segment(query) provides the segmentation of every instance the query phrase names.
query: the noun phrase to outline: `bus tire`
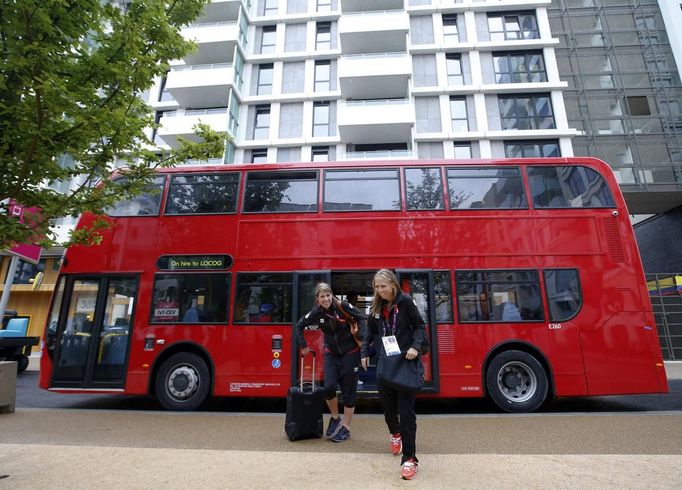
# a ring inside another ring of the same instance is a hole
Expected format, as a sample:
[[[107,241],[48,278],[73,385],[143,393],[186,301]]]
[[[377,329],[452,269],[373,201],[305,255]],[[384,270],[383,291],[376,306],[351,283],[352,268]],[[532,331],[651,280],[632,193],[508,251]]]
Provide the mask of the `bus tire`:
[[[210,385],[210,376],[208,368],[204,360],[200,357],[194,354],[186,352],[181,352],[173,355],[164,361],[156,375],[155,384],[155,391],[157,399],[165,409],[176,411],[191,411],[197,409],[206,399],[209,393]]]
[[[535,357],[525,352],[517,350],[509,350],[499,354],[492,359],[486,373],[486,388],[489,395],[495,404],[504,411],[512,413],[523,413],[535,411],[543,404],[547,397],[548,391],[548,380],[547,375],[543,367]]]
[[[29,364],[29,359],[27,356],[23,355],[17,357],[16,360],[18,364],[17,365],[17,373],[21,373],[25,371],[28,368]]]

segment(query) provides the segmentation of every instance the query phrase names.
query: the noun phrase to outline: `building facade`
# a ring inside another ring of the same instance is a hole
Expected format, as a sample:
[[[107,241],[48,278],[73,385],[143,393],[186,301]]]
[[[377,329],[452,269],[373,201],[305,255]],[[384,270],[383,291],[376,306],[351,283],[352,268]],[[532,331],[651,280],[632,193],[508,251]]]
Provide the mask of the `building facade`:
[[[682,92],[678,67],[682,61],[682,9],[676,0],[607,0],[213,0],[199,19],[182,31],[198,48],[183,60],[177,60],[146,96],[159,126],[148,133],[161,152],[178,145],[180,137],[193,138],[193,127],[200,121],[231,137],[223,157],[208,163],[316,161],[384,159],[485,158],[592,155],[611,164],[633,215],[667,213],[666,226],[682,227],[682,199]],[[647,265],[647,253],[662,257],[654,247],[667,240],[666,230],[658,227],[651,243],[639,243]],[[672,252],[671,266],[682,262],[682,247],[673,247]]]

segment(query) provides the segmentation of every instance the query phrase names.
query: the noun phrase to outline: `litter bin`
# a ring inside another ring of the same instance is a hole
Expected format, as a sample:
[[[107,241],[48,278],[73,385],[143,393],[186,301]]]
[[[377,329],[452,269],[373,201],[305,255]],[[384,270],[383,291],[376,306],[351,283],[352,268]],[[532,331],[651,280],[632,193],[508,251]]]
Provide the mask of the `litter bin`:
[[[14,413],[15,409],[16,390],[17,370],[17,361],[0,361],[0,413]]]

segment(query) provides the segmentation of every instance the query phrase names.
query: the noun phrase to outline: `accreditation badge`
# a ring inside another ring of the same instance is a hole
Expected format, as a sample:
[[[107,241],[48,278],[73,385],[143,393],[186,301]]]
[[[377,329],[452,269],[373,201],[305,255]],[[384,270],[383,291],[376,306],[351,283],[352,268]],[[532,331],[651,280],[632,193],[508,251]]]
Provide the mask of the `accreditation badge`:
[[[385,352],[387,356],[391,356],[400,355],[401,351],[399,346],[395,334],[390,336],[386,336],[382,337]]]

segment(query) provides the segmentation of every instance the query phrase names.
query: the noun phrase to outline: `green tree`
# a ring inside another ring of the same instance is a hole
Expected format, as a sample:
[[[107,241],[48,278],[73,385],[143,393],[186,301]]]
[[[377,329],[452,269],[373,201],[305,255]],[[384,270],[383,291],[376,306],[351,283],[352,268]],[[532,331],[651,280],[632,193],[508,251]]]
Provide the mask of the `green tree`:
[[[85,211],[98,214],[118,200],[132,197],[143,190],[157,167],[172,166],[189,159],[205,159],[222,154],[225,139],[201,124],[195,128],[199,142],[184,141],[180,148],[165,154],[157,153],[143,129],[154,126],[153,110],[142,100],[142,95],[153,86],[154,80],[168,71],[170,60],[181,59],[194,48],[194,44],[184,39],[179,29],[198,17],[208,0],[138,0],[120,3],[123,7],[99,0],[0,0],[0,200],[11,198],[25,206],[41,208],[41,220],[22,224],[7,215],[6,207],[0,204],[0,249],[41,236],[43,245],[53,245],[56,236],[49,229],[49,221],[64,216],[76,216]],[[98,225],[72,234],[69,243],[97,243],[97,226],[104,226],[104,219]],[[81,183],[75,190],[61,194],[46,186],[72,180]],[[125,164],[119,171],[127,176],[121,185],[110,181],[116,162]],[[59,161],[65,154],[74,160],[72,166],[60,166]]]

